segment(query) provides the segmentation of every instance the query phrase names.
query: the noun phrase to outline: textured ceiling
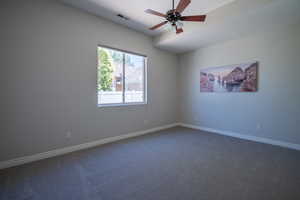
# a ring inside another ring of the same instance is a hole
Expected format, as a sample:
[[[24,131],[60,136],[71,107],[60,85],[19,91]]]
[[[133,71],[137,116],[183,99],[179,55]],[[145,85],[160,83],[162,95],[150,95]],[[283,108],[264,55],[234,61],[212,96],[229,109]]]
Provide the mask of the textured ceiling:
[[[277,27],[286,25],[297,24],[299,25],[300,21],[300,0],[239,0],[213,11],[208,14],[206,23],[200,25],[190,24],[185,24],[185,32],[181,34],[177,35],[174,33],[164,33],[154,38],[154,46],[177,53],[181,53],[225,41],[235,39],[259,32],[271,31],[276,30]]]
[[[144,33],[148,35],[153,36],[157,35],[165,31],[164,29],[160,29],[156,31],[151,31],[147,29],[163,21],[164,19],[160,17],[147,14],[144,11],[147,9],[152,9],[160,12],[165,13],[172,8],[172,0],[106,0],[61,0],[64,2],[73,6],[84,10],[94,14],[124,25],[136,30]],[[192,15],[205,14],[220,7],[224,6],[224,5],[234,1],[235,0],[192,0],[191,4],[187,7],[183,14],[188,15]],[[127,21],[119,18],[116,14],[121,14],[131,19]],[[179,0],[175,0],[175,6],[178,4]]]
[[[176,53],[181,53],[195,49],[200,47],[204,47],[215,43],[238,38],[255,32],[271,30],[282,25],[295,24],[300,22],[300,0],[190,0],[192,1],[188,8],[184,11],[183,15],[208,14],[206,23],[184,22],[184,33],[177,35],[173,32],[169,32],[162,28],[157,31],[150,31],[148,28],[161,22],[162,18],[144,13],[144,10],[149,8],[163,13],[170,9],[172,5],[171,0],[102,0],[60,0],[65,3],[81,9],[144,33],[150,36],[154,37],[154,46],[169,51]],[[131,20],[123,20],[115,15],[122,14]],[[176,5],[180,0],[175,0]]]

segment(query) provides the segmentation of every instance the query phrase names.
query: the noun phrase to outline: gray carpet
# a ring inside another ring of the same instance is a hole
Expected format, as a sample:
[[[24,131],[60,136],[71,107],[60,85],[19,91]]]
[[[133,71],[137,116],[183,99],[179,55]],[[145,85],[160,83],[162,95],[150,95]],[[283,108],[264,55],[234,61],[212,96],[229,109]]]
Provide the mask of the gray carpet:
[[[54,158],[44,160],[0,171],[0,200],[110,200],[300,200],[300,152],[263,144],[178,127],[159,132],[98,147]]]

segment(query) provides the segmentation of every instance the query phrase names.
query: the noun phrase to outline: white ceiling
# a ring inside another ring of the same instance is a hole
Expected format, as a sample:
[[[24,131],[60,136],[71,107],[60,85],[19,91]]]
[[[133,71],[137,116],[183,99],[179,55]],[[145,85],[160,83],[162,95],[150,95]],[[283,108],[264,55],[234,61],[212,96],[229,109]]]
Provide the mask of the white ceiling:
[[[299,26],[300,20],[300,0],[239,0],[211,12],[208,14],[206,23],[200,25],[192,24],[194,23],[185,24],[184,33],[177,35],[174,33],[164,33],[154,38],[154,46],[177,53],[181,53],[220,42],[235,39],[259,32],[272,31],[276,31],[277,28],[282,26],[296,24]]]
[[[223,41],[237,38],[255,32],[269,30],[283,24],[291,24],[300,22],[300,0],[193,0],[187,9],[182,14],[189,15],[208,14],[206,23],[184,22],[184,33],[177,35],[172,32],[168,32],[162,28],[157,31],[150,31],[148,28],[163,21],[163,18],[151,15],[145,13],[144,10],[151,9],[164,13],[172,7],[172,0],[78,0],[61,0],[65,3],[126,26],[154,37],[154,46],[176,53],[180,53]],[[116,16],[117,14],[121,14],[131,19],[127,21]],[[175,0],[175,5],[180,1]]]
[[[164,29],[160,29],[156,31],[150,31],[148,28],[153,26],[165,20],[163,18],[148,14],[144,12],[147,9],[152,9],[160,12],[165,13],[172,8],[172,0],[61,0],[64,2],[78,8],[85,10],[94,14],[108,19],[124,25],[136,30],[144,33],[148,35],[153,36],[157,35],[164,31]],[[188,15],[194,15],[205,14],[213,10],[226,4],[235,1],[233,0],[192,0],[191,4],[186,9],[183,14]],[[117,18],[117,14],[121,14],[129,18],[129,21],[123,20],[118,17]],[[175,6],[178,4],[179,0],[175,0]]]

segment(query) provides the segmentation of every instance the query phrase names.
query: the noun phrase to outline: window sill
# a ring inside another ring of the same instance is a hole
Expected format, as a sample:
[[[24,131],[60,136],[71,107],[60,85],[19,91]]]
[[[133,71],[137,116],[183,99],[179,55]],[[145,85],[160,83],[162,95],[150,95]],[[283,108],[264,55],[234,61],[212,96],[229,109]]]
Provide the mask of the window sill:
[[[115,107],[119,107],[134,106],[143,105],[147,105],[147,103],[145,102],[141,102],[139,103],[128,103],[112,104],[98,104],[98,108],[104,108]]]

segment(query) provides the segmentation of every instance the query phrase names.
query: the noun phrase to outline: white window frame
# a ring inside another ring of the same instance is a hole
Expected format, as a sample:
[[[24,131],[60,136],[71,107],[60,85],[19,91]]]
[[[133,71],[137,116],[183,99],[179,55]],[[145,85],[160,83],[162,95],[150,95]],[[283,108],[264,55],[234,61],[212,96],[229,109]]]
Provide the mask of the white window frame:
[[[110,107],[127,106],[142,105],[146,105],[147,103],[147,69],[148,57],[145,55],[133,52],[112,47],[104,45],[99,45],[97,46],[97,50],[98,52],[98,48],[104,48],[116,51],[121,52],[123,56],[123,75],[122,79],[123,83],[122,90],[123,88],[122,95],[122,103],[113,103],[99,104],[98,99],[98,90],[97,93],[97,101],[98,107]],[[143,78],[143,87],[144,91],[143,98],[143,102],[132,102],[126,103],[125,100],[125,54],[129,54],[139,56],[144,57],[144,61]],[[96,70],[98,70],[98,54],[97,57],[97,65]],[[97,87],[98,89],[98,84]]]

